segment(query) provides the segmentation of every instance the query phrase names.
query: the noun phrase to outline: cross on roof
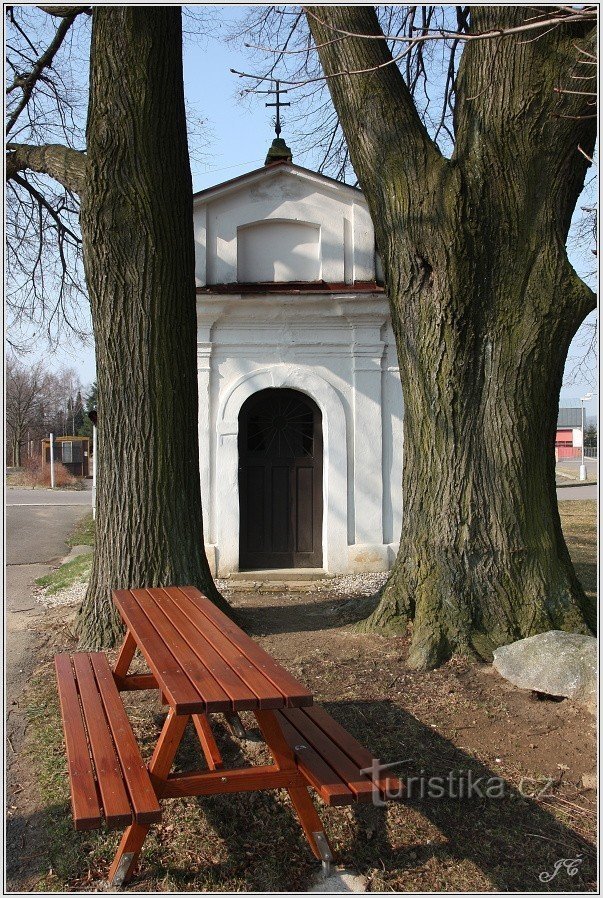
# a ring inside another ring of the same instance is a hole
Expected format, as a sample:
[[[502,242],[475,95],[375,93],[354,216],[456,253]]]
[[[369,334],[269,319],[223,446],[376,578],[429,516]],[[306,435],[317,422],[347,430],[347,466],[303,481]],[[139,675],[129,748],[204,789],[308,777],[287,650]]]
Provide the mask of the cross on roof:
[[[284,102],[280,101],[280,95],[289,92],[285,89],[281,90],[279,86],[281,81],[275,80],[276,88],[267,92],[270,94],[276,94],[276,102],[273,103],[265,102],[266,107],[276,107],[275,131],[278,138],[280,137],[281,131],[280,108],[284,106],[291,106],[290,102]]]

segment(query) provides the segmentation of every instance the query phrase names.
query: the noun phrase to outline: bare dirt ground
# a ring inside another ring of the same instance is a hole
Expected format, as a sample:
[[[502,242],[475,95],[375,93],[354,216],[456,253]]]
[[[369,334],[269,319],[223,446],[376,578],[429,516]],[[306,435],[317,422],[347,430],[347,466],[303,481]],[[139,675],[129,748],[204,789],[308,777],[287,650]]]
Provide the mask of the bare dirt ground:
[[[368,891],[583,891],[596,889],[595,720],[583,708],[568,701],[541,700],[504,682],[489,665],[473,665],[457,658],[435,671],[418,673],[405,667],[409,639],[356,634],[345,616],[345,600],[336,589],[285,592],[272,584],[264,591],[226,593],[246,630],[314,692],[316,699],[384,762],[405,760],[402,774],[416,777],[410,797],[383,807],[318,808],[340,863],[366,877]],[[181,800],[166,803],[164,818],[148,837],[139,873],[129,888],[134,891],[304,891],[311,885],[317,869],[286,797],[278,792]],[[40,663],[22,700],[30,721],[20,764],[20,778],[9,808],[8,888],[12,891],[96,891],[106,889],[103,879],[118,839],[115,834],[75,833],[71,827],[64,757],[50,660],[53,652],[74,648],[71,626],[75,605],[49,608],[31,646]],[[594,503],[565,503],[572,506],[563,524],[572,532],[577,570],[590,593],[594,588]],[[151,753],[162,719],[156,697],[128,694],[125,700],[144,754]],[[218,741],[228,763],[262,762],[264,748],[234,741],[216,719]],[[452,795],[430,798],[425,784],[435,775],[452,784]],[[197,750],[192,733],[177,766],[184,770]],[[461,780],[466,793],[469,772],[474,783],[481,778],[482,795],[459,796]]]

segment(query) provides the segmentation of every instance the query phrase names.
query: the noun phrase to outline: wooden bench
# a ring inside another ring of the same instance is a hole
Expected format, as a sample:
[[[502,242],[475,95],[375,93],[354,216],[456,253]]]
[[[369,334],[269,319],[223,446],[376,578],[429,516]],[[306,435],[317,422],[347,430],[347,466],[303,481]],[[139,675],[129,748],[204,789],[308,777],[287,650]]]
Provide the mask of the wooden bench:
[[[356,802],[371,802],[378,798],[383,801],[394,796],[401,797],[400,781],[397,777],[385,774],[384,770],[379,768],[371,753],[365,748],[321,707],[314,705],[309,707],[278,710],[276,714],[284,736],[294,753],[297,766],[309,785],[315,789],[327,805],[344,805]]]
[[[161,810],[105,655],[101,653],[74,653],[54,656],[66,748],[73,817],[76,830],[88,830],[100,827],[103,815],[108,828],[113,829],[134,823],[147,824],[161,820]]]

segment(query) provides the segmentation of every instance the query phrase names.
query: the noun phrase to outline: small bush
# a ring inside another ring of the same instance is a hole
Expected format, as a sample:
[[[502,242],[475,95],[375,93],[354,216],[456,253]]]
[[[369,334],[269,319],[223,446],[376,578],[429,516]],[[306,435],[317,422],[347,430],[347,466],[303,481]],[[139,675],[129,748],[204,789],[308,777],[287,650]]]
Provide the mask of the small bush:
[[[77,480],[64,466],[62,463],[54,462],[54,471],[55,487],[61,487],[72,486],[76,484]],[[43,469],[40,470],[39,479],[36,485],[50,487],[51,480],[50,473],[50,465],[46,465]]]
[[[37,487],[48,488],[51,486],[50,465],[42,466],[42,462],[40,457],[32,457],[25,460],[22,470],[18,476],[18,482],[13,478],[12,485],[35,488]],[[55,461],[54,465],[55,481],[55,487],[72,488],[78,488],[81,482],[69,472],[62,463]]]

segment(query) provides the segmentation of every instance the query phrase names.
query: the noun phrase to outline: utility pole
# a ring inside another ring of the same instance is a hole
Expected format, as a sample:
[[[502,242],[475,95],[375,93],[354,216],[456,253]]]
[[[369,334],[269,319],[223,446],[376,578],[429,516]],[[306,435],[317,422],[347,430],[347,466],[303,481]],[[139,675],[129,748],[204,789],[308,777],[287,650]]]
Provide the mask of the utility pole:
[[[582,457],[579,475],[580,481],[587,481],[587,471],[585,463],[584,429],[584,403],[590,401],[592,397],[592,392],[588,392],[585,396],[580,398],[581,406],[581,420],[582,442]]]
[[[93,461],[93,467],[92,476],[93,480],[92,489],[92,509],[93,521],[96,517],[96,492],[97,470],[97,411],[93,410],[87,414],[93,425],[93,445],[92,449]]]

